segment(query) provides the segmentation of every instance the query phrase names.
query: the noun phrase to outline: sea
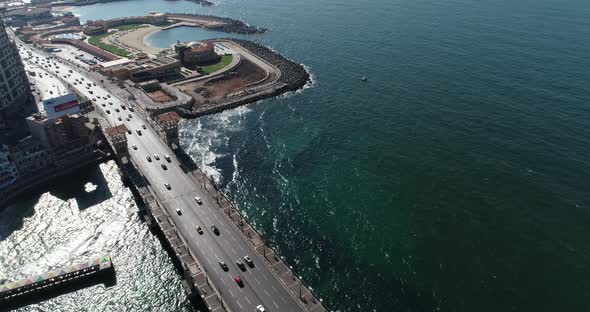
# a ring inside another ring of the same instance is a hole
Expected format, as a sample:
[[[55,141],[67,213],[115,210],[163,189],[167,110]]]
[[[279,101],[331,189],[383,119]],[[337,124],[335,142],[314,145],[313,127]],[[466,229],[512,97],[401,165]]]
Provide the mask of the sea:
[[[296,0],[214,0],[214,5],[206,8],[189,1],[131,0],[77,7],[72,11],[84,21],[146,14],[151,11],[207,14],[228,17],[270,29],[263,35],[236,35],[191,28],[178,28],[154,34],[145,39],[152,46],[167,47],[177,41],[232,37],[252,40],[306,66],[313,79],[304,89],[211,116],[181,122],[181,146],[214,178],[274,247],[332,311],[402,311],[588,311],[590,306],[590,18],[590,3],[586,0]],[[130,191],[121,182],[114,163],[109,162],[60,180],[51,187],[0,211],[0,278],[17,278],[110,253],[117,268],[117,285],[108,288],[100,284],[25,307],[23,311],[192,311],[168,254],[142,221]]]

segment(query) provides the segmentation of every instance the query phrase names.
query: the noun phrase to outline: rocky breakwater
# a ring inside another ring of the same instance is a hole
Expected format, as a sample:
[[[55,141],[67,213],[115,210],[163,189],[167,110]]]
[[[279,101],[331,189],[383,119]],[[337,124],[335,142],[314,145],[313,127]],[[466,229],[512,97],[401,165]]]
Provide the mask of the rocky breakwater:
[[[260,45],[251,41],[238,39],[227,39],[237,43],[279,69],[281,72],[281,76],[278,81],[280,83],[285,83],[287,86],[282,89],[283,92],[291,91],[295,91],[304,87],[310,80],[310,75],[302,65],[294,62],[286,58],[266,47]]]
[[[202,106],[198,105],[191,111],[181,108],[176,110],[183,118],[195,118],[201,116],[215,113],[279,95],[288,92],[296,91],[303,88],[310,80],[310,75],[303,65],[294,62],[280,55],[269,48],[247,40],[235,39],[218,39],[233,41],[279,69],[281,73],[279,79],[269,86],[254,93],[246,93],[244,97],[232,98],[212,105]]]
[[[230,18],[221,17],[206,15],[179,13],[167,13],[169,20],[175,20],[189,22],[192,18],[196,23],[208,22],[206,21],[215,22],[210,25],[204,25],[203,27],[208,29],[220,31],[228,33],[251,34],[260,34],[265,33],[268,29],[261,27],[253,26],[239,20],[235,20]]]

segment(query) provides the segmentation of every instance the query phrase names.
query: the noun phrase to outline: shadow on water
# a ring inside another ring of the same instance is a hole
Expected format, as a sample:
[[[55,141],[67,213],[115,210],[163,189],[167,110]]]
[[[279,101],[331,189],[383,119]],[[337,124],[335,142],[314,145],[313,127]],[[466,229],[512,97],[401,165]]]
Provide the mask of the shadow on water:
[[[93,166],[80,169],[71,174],[58,178],[49,189],[50,194],[64,201],[71,199],[75,200],[80,210],[84,210],[88,208],[99,204],[109,199],[113,196],[108,186],[106,179],[98,166]]]
[[[117,279],[114,267],[112,270],[72,280],[43,289],[39,289],[27,294],[0,303],[0,312],[15,310],[33,304],[38,304],[42,302],[68,293],[75,292],[82,289],[101,284],[108,288],[115,286],[117,283]]]
[[[12,204],[7,207],[0,210],[0,241],[2,241],[9,237],[12,233],[22,228],[24,219],[33,216],[35,211],[35,207],[39,201],[41,193],[29,195],[28,199],[24,198],[19,202]]]
[[[81,168],[74,173],[62,176],[50,182],[38,186],[33,190],[16,198],[13,203],[4,208],[0,208],[0,241],[4,240],[14,232],[22,228],[24,219],[33,216],[35,212],[35,207],[44,193],[48,192],[52,195],[64,201],[74,199],[78,205],[79,209],[83,210],[103,202],[109,199],[113,196],[109,188],[105,177],[97,164]]]

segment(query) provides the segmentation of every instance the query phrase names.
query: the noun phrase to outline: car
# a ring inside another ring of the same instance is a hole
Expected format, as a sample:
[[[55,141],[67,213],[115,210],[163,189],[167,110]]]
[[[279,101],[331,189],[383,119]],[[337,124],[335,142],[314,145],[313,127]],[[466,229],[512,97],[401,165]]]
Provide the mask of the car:
[[[160,160],[160,158],[158,154],[154,154],[154,158],[157,160]]]
[[[110,114],[110,110],[107,109],[106,112],[108,114]]]
[[[109,105],[113,105],[113,103],[109,101],[108,103]]]
[[[127,133],[131,135],[132,133],[132,131],[128,129],[127,132]]]
[[[132,115],[130,114],[128,114],[128,118],[132,118]]]
[[[102,97],[104,98],[102,99],[107,100],[107,97],[105,96]]]
[[[142,134],[143,133],[139,130],[136,130],[137,134],[141,136]]]
[[[132,146],[133,150],[137,150],[137,147],[134,143]]]
[[[212,232],[217,235],[220,235],[219,229],[214,225],[212,225],[211,228]]]
[[[152,160],[150,156],[146,156],[146,160],[149,162],[152,162]]]
[[[202,201],[200,197],[194,197],[194,199],[200,206],[202,203]]]
[[[102,107],[106,107],[106,104],[102,103],[102,105],[101,103]]]
[[[142,125],[143,130],[144,129],[147,129],[146,125]]]
[[[171,186],[167,183],[165,183],[165,187],[169,190],[171,190]]]
[[[196,228],[197,232],[201,235],[204,233],[200,225],[197,225]]]
[[[127,119],[125,120],[129,122],[131,120],[129,118],[125,118]]]
[[[243,287],[243,282],[239,276],[235,276],[234,278],[235,282],[239,285],[237,286]]]
[[[93,94],[93,91],[89,91],[90,94]],[[88,88],[88,87],[87,86],[87,88]]]
[[[109,94],[106,95],[108,96],[106,97],[111,98],[111,95]],[[93,84],[96,86],[96,83]]]
[[[246,269],[246,268],[243,262],[239,259],[237,261],[236,259],[236,264],[240,270],[245,271]]]
[[[250,267],[254,267],[254,264],[250,257],[247,255],[243,257],[245,261]]]
[[[162,163],[161,166],[164,170],[167,170],[167,166],[166,165]]]
[[[258,305],[256,308],[256,312],[266,312],[266,310],[263,305]]]
[[[219,264],[222,269],[227,272],[229,269],[226,263],[225,262],[220,260],[221,261],[218,261]]]
[[[164,156],[167,161],[170,162],[171,162],[171,159],[169,155],[168,154],[164,154],[166,155]]]
[[[116,118],[119,119],[117,120],[122,121],[122,118],[120,116]]]
[[[126,106],[122,104],[121,107],[122,109],[126,109]]]
[[[117,112],[119,112],[121,111],[117,108],[115,108],[116,113]]]
[[[182,211],[178,208],[176,208],[176,212],[178,215],[182,215]]]

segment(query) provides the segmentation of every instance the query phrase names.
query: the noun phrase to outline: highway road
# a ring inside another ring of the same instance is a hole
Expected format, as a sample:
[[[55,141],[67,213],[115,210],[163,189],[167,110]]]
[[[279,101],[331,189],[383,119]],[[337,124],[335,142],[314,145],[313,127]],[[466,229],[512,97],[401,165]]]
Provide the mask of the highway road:
[[[98,81],[93,81],[61,60],[50,55],[17,42],[21,45],[21,54],[26,60],[29,52],[45,61],[40,65],[59,65],[56,75],[65,76],[68,83],[80,93],[92,99],[96,99],[96,107],[104,112],[109,125],[125,124],[132,132],[127,135],[130,155],[139,167],[138,169],[146,178],[174,221],[180,233],[186,240],[189,248],[199,261],[231,310],[236,311],[256,311],[257,305],[263,305],[267,311],[303,311],[303,309],[280,283],[245,239],[216,206],[215,200],[181,169],[171,150],[149,126],[136,111],[130,112],[126,103],[102,87]],[[252,268],[247,265],[244,271],[238,268],[235,262],[239,259],[243,262],[246,255],[250,257],[254,264]],[[219,265],[218,261],[224,261],[229,269],[225,272]],[[219,228],[220,234],[216,236],[211,229],[212,224]],[[237,275],[243,280],[243,286],[239,286],[234,280]],[[199,235],[195,228],[200,225],[205,234]],[[204,202],[200,205],[194,201],[196,195]],[[171,161],[166,161],[163,155],[170,155]],[[169,191],[165,186],[166,182],[172,187]],[[181,215],[177,214],[176,209],[181,209]],[[166,165],[167,169],[162,169],[162,164]],[[159,160],[155,160],[155,155],[159,156]],[[136,130],[142,131],[140,136]],[[89,81],[92,86],[87,88]],[[152,158],[150,162],[146,157]]]

